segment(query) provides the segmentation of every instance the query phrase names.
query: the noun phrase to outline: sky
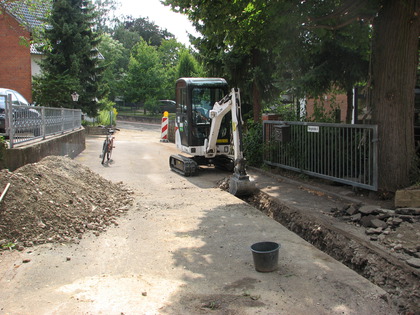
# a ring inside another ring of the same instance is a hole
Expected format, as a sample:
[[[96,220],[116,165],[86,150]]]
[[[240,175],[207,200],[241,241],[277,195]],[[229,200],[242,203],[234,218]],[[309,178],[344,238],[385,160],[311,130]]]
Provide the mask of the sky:
[[[130,15],[135,18],[142,17],[148,17],[150,22],[154,23],[162,29],[166,29],[175,36],[178,41],[188,46],[190,45],[187,32],[197,36],[196,31],[187,17],[181,14],[171,11],[169,6],[165,6],[158,0],[116,0],[120,3],[120,7],[117,10],[117,15]]]

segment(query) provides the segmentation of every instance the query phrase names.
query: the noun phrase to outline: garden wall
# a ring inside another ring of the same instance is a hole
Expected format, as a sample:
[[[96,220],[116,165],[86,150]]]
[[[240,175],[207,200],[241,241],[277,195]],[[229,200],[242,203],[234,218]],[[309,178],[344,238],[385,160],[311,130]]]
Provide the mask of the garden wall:
[[[30,163],[34,163],[39,161],[43,158],[47,156],[53,155],[74,157],[81,153],[85,148],[85,129],[81,127],[81,129],[68,133],[50,138],[39,142],[27,144],[22,146],[11,149],[0,149],[0,169],[6,168],[13,171],[22,166]]]

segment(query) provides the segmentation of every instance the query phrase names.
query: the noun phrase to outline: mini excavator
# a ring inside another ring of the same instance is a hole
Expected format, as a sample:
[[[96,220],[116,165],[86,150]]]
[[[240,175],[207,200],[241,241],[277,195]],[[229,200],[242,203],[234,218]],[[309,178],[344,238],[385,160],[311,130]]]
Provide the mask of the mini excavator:
[[[229,184],[229,192],[236,196],[245,196],[253,193],[255,188],[250,181],[245,169],[245,162],[243,154],[242,133],[242,124],[240,93],[238,89],[229,90],[227,82],[222,78],[181,78],[176,81],[176,110],[175,133],[175,143],[178,150],[189,155],[171,155],[169,161],[170,169],[184,176],[192,176],[197,175],[200,165],[213,165],[233,172]]]

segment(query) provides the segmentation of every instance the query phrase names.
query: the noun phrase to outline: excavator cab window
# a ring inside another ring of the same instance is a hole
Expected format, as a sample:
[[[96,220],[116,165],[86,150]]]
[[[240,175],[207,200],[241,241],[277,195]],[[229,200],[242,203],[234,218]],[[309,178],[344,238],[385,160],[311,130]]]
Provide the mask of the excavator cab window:
[[[196,125],[210,125],[211,121],[209,112],[213,107],[215,102],[219,101],[224,95],[224,91],[219,88],[197,87],[192,90],[192,99],[193,123]]]
[[[225,94],[224,89],[217,87],[194,87],[191,92],[192,120],[192,129],[193,143],[196,145],[203,145],[205,139],[209,137],[211,122],[210,114],[210,110],[213,109],[214,104],[222,99]],[[226,131],[226,128],[222,129]]]
[[[205,141],[209,136],[211,125],[210,111],[216,102],[220,101],[228,92],[228,85],[224,79],[216,78],[179,78],[176,83],[176,91],[177,113],[176,121],[179,132],[181,144],[186,147],[195,146],[203,146]],[[223,138],[224,143],[228,143],[230,136],[230,113],[228,113],[222,122],[220,133]]]

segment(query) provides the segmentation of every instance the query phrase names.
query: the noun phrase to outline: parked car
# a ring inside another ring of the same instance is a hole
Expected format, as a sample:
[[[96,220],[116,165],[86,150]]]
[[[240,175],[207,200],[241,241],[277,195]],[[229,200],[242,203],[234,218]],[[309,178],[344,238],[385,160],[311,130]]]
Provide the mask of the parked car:
[[[5,113],[6,105],[7,95],[11,93],[12,101],[12,105],[19,105],[30,106],[31,104],[17,91],[5,88],[0,88],[0,133],[6,133],[6,111]],[[19,110],[19,116],[27,120],[31,120],[31,123],[35,124],[40,118],[40,113],[35,109],[30,109],[24,108],[21,110]],[[29,128],[29,131],[33,131],[34,135],[37,136],[40,134],[39,130],[39,126],[36,128]]]
[[[159,100],[158,103],[158,107],[159,113],[163,113],[166,111],[169,113],[175,113],[176,111],[176,102],[172,100]]]

